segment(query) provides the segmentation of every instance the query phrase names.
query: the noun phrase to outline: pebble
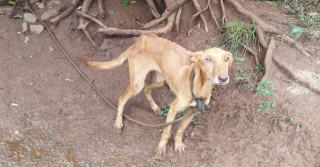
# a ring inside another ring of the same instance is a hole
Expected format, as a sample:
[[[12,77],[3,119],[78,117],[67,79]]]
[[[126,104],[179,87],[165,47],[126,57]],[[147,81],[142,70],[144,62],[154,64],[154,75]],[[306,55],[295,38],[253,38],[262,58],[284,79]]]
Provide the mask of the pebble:
[[[50,46],[49,47],[49,51],[53,52],[54,50],[54,48]]]
[[[36,3],[36,5],[37,5],[39,9],[41,9],[45,8],[44,3]]]
[[[48,10],[41,15],[41,19],[45,21],[49,19],[58,15],[58,12],[57,11],[53,9],[50,9]]]
[[[29,28],[27,22],[24,21],[22,24],[22,33],[25,33],[23,34],[27,33],[27,32]]]
[[[36,16],[35,16],[31,13],[25,13],[24,16],[24,21],[30,22],[31,23],[35,23],[37,20]]]
[[[30,31],[35,34],[40,34],[44,29],[43,25],[30,25]]]

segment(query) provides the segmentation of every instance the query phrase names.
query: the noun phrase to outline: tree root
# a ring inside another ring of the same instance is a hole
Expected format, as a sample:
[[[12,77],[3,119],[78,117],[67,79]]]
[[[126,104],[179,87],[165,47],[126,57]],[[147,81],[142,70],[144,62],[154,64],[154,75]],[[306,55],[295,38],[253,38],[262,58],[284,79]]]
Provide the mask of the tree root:
[[[212,18],[217,26],[217,28],[218,28],[221,33],[222,31],[222,30],[216,18],[216,16],[211,6],[211,3],[209,3],[209,8],[211,15]]]
[[[146,0],[146,1],[149,6],[151,12],[156,19],[160,18],[160,15],[156,8],[155,4],[153,0]]]
[[[168,20],[167,25],[162,28],[157,29],[153,30],[134,30],[136,29],[127,30],[115,28],[108,27],[105,25],[100,21],[88,15],[81,12],[77,12],[78,15],[85,18],[95,22],[96,23],[103,28],[100,28],[96,31],[107,35],[113,35],[132,36],[137,36],[150,33],[160,34],[164,34],[172,30],[173,28],[177,12],[172,13],[169,17]]]
[[[259,42],[264,49],[267,49],[268,47],[268,45],[264,37],[264,34],[259,25],[256,26],[256,31],[258,38]]]
[[[222,12],[222,23],[223,25],[227,24],[226,13],[225,11],[224,0],[220,0],[220,4]]]
[[[272,59],[279,68],[281,69],[290,77],[303,86],[307,88],[318,95],[320,95],[320,89],[312,86],[308,81],[302,79],[298,76],[297,75],[296,73],[292,71],[287,67],[282,62],[278,60],[274,57],[272,58],[274,59]]]
[[[268,24],[267,24],[263,21],[257,16],[253,13],[244,8],[242,5],[235,0],[225,0],[228,1],[230,3],[241,13],[255,21],[256,24],[263,30],[267,32],[268,32],[282,36],[283,36],[284,40],[289,43],[289,45],[293,44],[294,46],[306,56],[308,57],[311,56],[301,45],[294,41],[294,40],[283,33],[277,28]]]
[[[51,19],[49,22],[55,25],[57,24],[62,20],[68,16],[76,9],[80,2],[80,0],[73,0],[67,9],[65,10],[59,15]]]
[[[105,17],[105,10],[104,9],[103,0],[98,0],[99,15],[102,19]]]
[[[95,47],[97,47],[97,45],[93,40],[90,34],[87,29],[87,27],[89,24],[90,23],[83,18],[79,18],[79,24],[77,28],[77,29],[82,31],[92,44]],[[87,13],[92,2],[92,0],[85,0],[83,3],[81,11],[81,13]],[[101,7],[104,13],[104,11],[102,2],[100,2],[100,0],[98,2],[99,9],[100,15],[102,11],[100,9]]]
[[[147,23],[143,26],[143,29],[147,29],[165,20],[166,19],[181,6],[186,2],[189,0],[177,0],[168,7],[167,8],[163,13],[160,18],[154,20]]]
[[[200,5],[198,1],[199,0],[192,0],[195,7],[198,12],[192,16],[191,20],[190,21],[190,26],[192,25],[192,21],[198,16],[200,15],[200,17],[202,20],[204,24],[205,30],[207,33],[208,31],[208,29],[206,20],[202,14],[204,11],[208,9],[210,2],[210,0],[208,0],[208,2],[205,8],[203,9],[201,9]]]
[[[177,34],[179,34],[180,30],[180,25],[179,27],[182,10],[182,7],[180,7],[177,12],[177,13],[175,21],[175,29]]]
[[[257,51],[254,49],[249,47],[244,44],[241,44],[242,46],[254,56],[256,64],[257,66],[259,64],[258,55]]]
[[[272,38],[270,41],[264,60],[264,75],[261,80],[260,83],[261,85],[261,81],[268,77],[269,77],[271,68],[273,53],[273,52],[276,47],[275,43],[275,39]]]

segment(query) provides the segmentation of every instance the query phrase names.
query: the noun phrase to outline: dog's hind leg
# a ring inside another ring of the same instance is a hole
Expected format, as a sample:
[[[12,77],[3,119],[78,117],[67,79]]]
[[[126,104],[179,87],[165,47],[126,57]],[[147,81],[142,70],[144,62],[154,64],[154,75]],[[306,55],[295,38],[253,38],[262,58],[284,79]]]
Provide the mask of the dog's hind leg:
[[[144,85],[144,79],[148,73],[148,71],[144,71],[137,76],[134,75],[130,76],[130,84],[127,89],[125,93],[119,98],[118,109],[118,110],[115,122],[115,127],[117,130],[120,134],[123,126],[122,118],[123,120],[123,109],[127,101],[131,98],[136,95],[143,89]]]
[[[192,120],[195,114],[194,114],[189,117],[183,120],[180,125],[178,129],[177,130],[175,140],[175,145],[174,149],[175,151],[180,153],[180,154],[184,153],[185,146],[182,140],[184,133],[185,130]],[[190,107],[186,110],[186,113],[184,114],[187,114],[191,112],[196,108]]]
[[[161,108],[155,103],[155,102],[151,95],[152,89],[163,86],[165,81],[165,80],[161,74],[160,72],[154,71],[152,72],[151,73],[151,78],[149,82],[147,83],[146,84],[144,88],[144,93],[151,106],[152,109],[157,116]]]

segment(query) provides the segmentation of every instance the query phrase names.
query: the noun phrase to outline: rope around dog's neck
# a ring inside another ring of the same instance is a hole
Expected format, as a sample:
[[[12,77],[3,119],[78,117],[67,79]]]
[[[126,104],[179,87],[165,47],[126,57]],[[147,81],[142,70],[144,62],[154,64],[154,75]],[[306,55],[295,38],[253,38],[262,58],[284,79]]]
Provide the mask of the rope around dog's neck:
[[[193,70],[191,75],[190,82],[190,89],[193,100],[196,102],[196,106],[197,110],[202,111],[208,111],[210,110],[210,106],[206,104],[205,103],[206,98],[197,98],[194,94],[193,90],[194,80],[195,74]]]
[[[28,10],[37,17],[38,20],[40,20],[41,24],[46,27],[47,31],[48,30],[51,37],[54,41],[63,54],[71,64],[76,70],[84,79],[91,87],[102,99],[103,101],[109,105],[113,109],[116,111],[117,111],[117,107],[116,106],[112,104],[110,100],[98,90],[96,86],[92,84],[92,83],[88,78],[80,69],[74,62],[62,46],[50,28],[32,9],[29,4],[28,0],[27,0],[25,8]],[[195,111],[191,112],[182,117],[170,122],[161,124],[154,124],[154,125],[141,122],[132,118],[125,114],[124,113],[124,118],[128,119],[130,121],[142,126],[149,127],[162,127],[173,124],[177,123],[189,117],[195,113]]]

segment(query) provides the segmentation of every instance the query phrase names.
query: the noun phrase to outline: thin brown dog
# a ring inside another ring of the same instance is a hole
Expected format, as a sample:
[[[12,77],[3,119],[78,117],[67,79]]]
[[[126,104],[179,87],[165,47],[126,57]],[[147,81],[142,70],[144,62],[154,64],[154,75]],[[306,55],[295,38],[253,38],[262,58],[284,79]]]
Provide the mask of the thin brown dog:
[[[156,114],[160,111],[160,107],[156,104],[151,95],[152,88],[160,87],[166,82],[170,88],[177,96],[171,105],[165,122],[173,121],[176,115],[180,112],[185,110],[186,114],[193,111],[195,103],[190,90],[190,80],[192,72],[194,72],[193,90],[194,94],[197,98],[206,98],[205,104],[209,104],[212,90],[215,84],[224,85],[229,82],[228,68],[231,67],[233,59],[231,53],[218,48],[211,48],[203,51],[195,52],[191,52],[177,44],[168,40],[151,34],[141,36],[124,52],[116,59],[111,61],[105,62],[86,61],[86,65],[102,69],[112,69],[122,64],[128,59],[130,79],[130,83],[124,94],[119,98],[118,111],[115,123],[115,127],[120,134],[123,125],[122,121],[123,117],[123,110],[124,106],[128,100],[139,93],[143,89],[146,97],[150,103],[152,109]],[[175,152],[184,153],[185,146],[182,141],[183,134],[186,128],[189,124],[194,116],[194,114],[188,118],[183,120],[178,128],[175,139]],[[171,134],[171,125],[164,127],[161,138],[156,150],[156,155],[163,156],[166,154],[166,145]],[[145,84],[145,78],[150,72],[151,78],[149,82]]]

